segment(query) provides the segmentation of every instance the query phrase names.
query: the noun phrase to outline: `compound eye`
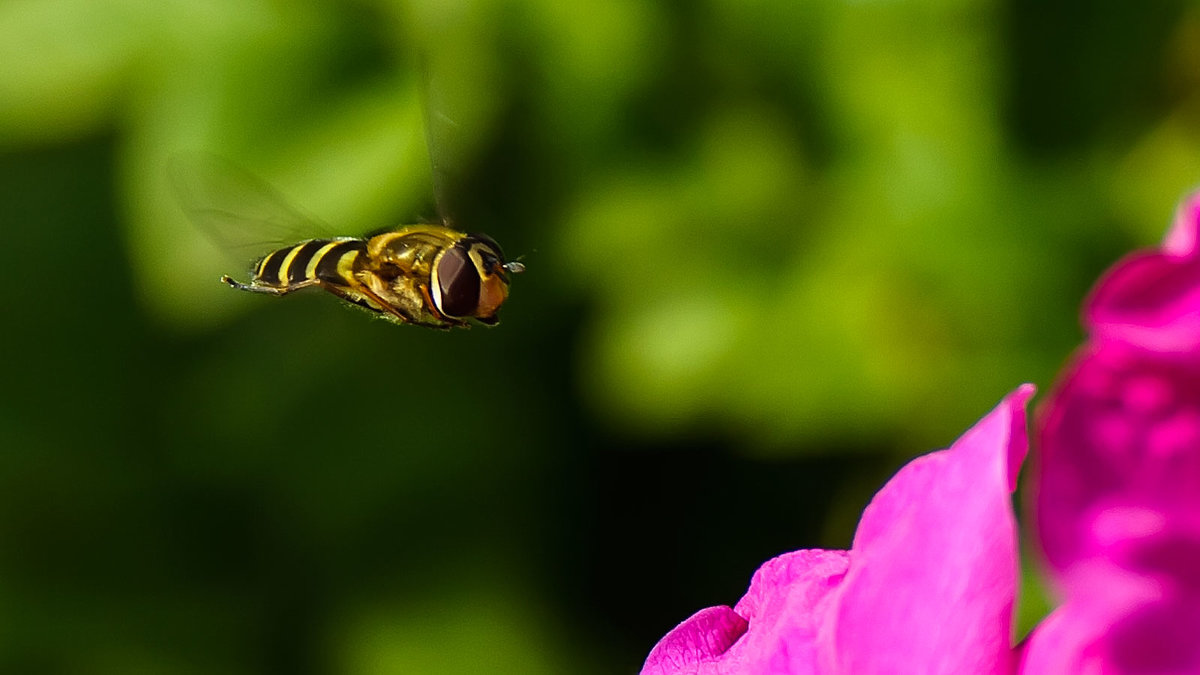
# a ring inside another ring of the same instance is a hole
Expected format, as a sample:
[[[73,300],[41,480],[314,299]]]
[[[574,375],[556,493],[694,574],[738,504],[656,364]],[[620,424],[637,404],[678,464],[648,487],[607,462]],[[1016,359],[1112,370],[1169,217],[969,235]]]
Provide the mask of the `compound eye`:
[[[445,251],[437,265],[437,278],[438,292],[435,299],[438,308],[444,315],[459,318],[473,315],[478,307],[481,283],[479,273],[468,255],[467,250],[457,245]]]

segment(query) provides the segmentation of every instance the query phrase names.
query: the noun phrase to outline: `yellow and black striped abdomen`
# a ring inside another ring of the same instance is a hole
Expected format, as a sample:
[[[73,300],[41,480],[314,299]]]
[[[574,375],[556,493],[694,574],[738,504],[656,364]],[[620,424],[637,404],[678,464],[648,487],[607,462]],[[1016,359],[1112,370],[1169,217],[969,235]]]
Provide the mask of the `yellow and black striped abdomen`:
[[[345,238],[343,239],[309,240],[284,248],[279,249],[265,256],[255,264],[252,271],[254,283],[275,288],[287,288],[313,279],[340,285],[350,285],[356,261],[366,250],[366,241],[361,239]]]

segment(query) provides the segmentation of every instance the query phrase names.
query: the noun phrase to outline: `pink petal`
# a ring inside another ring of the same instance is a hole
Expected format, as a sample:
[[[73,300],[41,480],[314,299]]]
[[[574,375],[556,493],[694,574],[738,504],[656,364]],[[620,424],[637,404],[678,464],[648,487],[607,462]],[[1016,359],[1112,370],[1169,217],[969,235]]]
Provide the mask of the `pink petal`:
[[[1142,253],[1126,258],[1101,280],[1085,305],[1085,322],[1097,338],[1124,342],[1160,352],[1181,353],[1196,349],[1200,344],[1200,264],[1200,258],[1178,258],[1156,253],[1148,254]]]
[[[1195,351],[1200,345],[1200,253],[1196,252],[1197,231],[1200,226],[1200,192],[1181,208],[1175,225],[1160,250],[1133,254],[1115,265],[1098,283],[1084,306],[1084,321],[1096,338],[1120,342],[1163,353],[1183,354]]]
[[[1038,627],[1024,647],[1018,672],[1022,675],[1057,675],[1063,673],[1101,674],[1150,673],[1165,675],[1200,672],[1200,597],[1196,589],[1172,583],[1169,577],[1153,574],[1134,574],[1103,559],[1077,565],[1069,575],[1070,598]]]
[[[1102,649],[1096,644],[1108,626],[1096,613],[1078,609],[1069,604],[1056,610],[1039,624],[1019,651],[1018,674],[1023,675],[1059,675],[1065,673],[1080,675],[1102,675],[1107,672],[1104,668]]]
[[[716,607],[700,611],[671,631],[653,648],[642,671],[643,675],[806,675],[812,673],[870,673],[877,672],[970,673],[1004,672],[1011,662],[1010,623],[1016,580],[1015,528],[1009,495],[1027,449],[1024,408],[1034,389],[1025,384],[947,450],[913,460],[884,487],[863,515],[852,552],[801,550],[769,560],[756,572],[748,592],[734,608]]]
[[[837,608],[823,628],[822,662],[827,672],[862,673],[1003,673],[1010,669],[1012,609],[1017,581],[1016,529],[1010,494],[1018,467],[1027,450],[1024,408],[1034,389],[1027,384],[1009,396],[948,450],[923,456],[908,464],[884,487],[867,508],[855,537],[850,569],[838,593]]]
[[[1200,672],[1200,611],[1199,596],[1178,594],[1172,591],[1164,591],[1164,597],[1144,603],[1116,622],[1102,643],[1109,661],[1117,672],[1160,674],[1164,673],[1193,674]]]
[[[1192,256],[1197,254],[1198,233],[1200,233],[1200,191],[1189,197],[1181,206],[1176,215],[1174,224],[1164,240],[1163,247],[1164,252],[1171,255],[1184,256]]]
[[[1034,632],[1023,654],[1023,673],[1200,673],[1200,358],[1200,198],[1199,194],[1184,205],[1160,252],[1136,254],[1118,264],[1099,284],[1084,312],[1093,330],[1093,339],[1075,358],[1039,417],[1040,461],[1032,493],[1038,537],[1067,602]]]
[[[833,592],[842,581],[849,563],[849,554],[844,551],[802,550],[780,556],[766,563],[756,572],[749,591],[734,608],[751,622],[752,628],[733,656],[754,655],[744,661],[750,668],[736,672],[790,674],[815,673],[817,631],[833,597]]]
[[[1073,567],[1066,585],[1071,589],[1069,599],[1038,626],[1023,645],[1018,672],[1022,675],[1058,675],[1064,673],[1079,673],[1083,675],[1116,674],[1124,671],[1116,668],[1110,643],[1113,628],[1122,618],[1147,602],[1153,602],[1161,596],[1160,587],[1153,580],[1128,573],[1106,560],[1098,558]]]
[[[847,553],[843,551],[801,550],[779,556],[763,564],[755,574],[747,593],[733,610],[724,606],[705,609],[692,616],[670,632],[653,648],[641,672],[645,675],[687,674],[692,675],[731,675],[735,674],[796,675],[815,673],[814,641],[817,621],[825,612],[830,592],[840,582],[847,565]]]
[[[1050,565],[1061,573],[1079,561],[1097,556],[1112,557],[1114,544],[1152,536],[1169,522],[1189,522],[1200,517],[1200,365],[1162,357],[1111,342],[1081,352],[1038,418],[1040,456],[1032,493],[1038,537]]]
[[[665,635],[652,650],[641,672],[645,675],[653,675],[673,673],[719,673],[716,663],[725,653],[747,630],[748,622],[727,606],[718,606],[701,610],[684,621]]]

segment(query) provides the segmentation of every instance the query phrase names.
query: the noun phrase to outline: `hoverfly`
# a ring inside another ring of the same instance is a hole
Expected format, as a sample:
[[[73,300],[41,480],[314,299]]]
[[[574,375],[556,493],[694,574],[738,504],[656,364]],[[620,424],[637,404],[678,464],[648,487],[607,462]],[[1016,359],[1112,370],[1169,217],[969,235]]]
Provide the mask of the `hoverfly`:
[[[364,238],[313,239],[275,250],[258,260],[251,269],[251,283],[241,283],[226,275],[220,279],[235,289],[280,296],[315,285],[349,302],[398,322],[436,328],[466,327],[468,318],[490,326],[498,323],[497,311],[508,295],[509,275],[525,271],[522,262],[506,262],[498,244],[485,234],[464,234],[443,225],[410,225]]]
[[[520,261],[506,261],[500,245],[485,234],[459,232],[445,224],[406,225],[364,237],[331,237],[307,239],[272,250],[252,263],[249,283],[240,282],[225,274],[220,281],[237,290],[279,296],[317,286],[344,300],[394,322],[443,329],[469,326],[469,319],[491,327],[499,322],[497,312],[507,297],[511,274],[523,272],[525,267]],[[241,227],[262,230],[264,236],[323,229],[291,208],[268,187],[249,176],[236,176],[238,170],[211,159],[188,166],[173,166],[177,191],[189,215],[230,249],[229,240],[256,236],[254,232],[229,233],[230,228]],[[253,204],[216,205],[229,196],[213,193],[224,191],[218,184],[234,177],[243,200]],[[258,217],[234,215],[242,209],[259,211]]]

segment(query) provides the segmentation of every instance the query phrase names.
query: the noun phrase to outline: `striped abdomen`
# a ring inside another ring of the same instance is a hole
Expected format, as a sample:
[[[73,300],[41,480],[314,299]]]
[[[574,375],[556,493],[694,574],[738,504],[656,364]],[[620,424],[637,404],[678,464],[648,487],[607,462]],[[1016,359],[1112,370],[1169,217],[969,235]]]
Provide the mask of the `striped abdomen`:
[[[355,262],[366,250],[366,240],[348,238],[331,240],[308,240],[270,253],[255,264],[252,271],[255,284],[279,288],[285,288],[310,280],[318,280],[340,285],[351,285]]]

